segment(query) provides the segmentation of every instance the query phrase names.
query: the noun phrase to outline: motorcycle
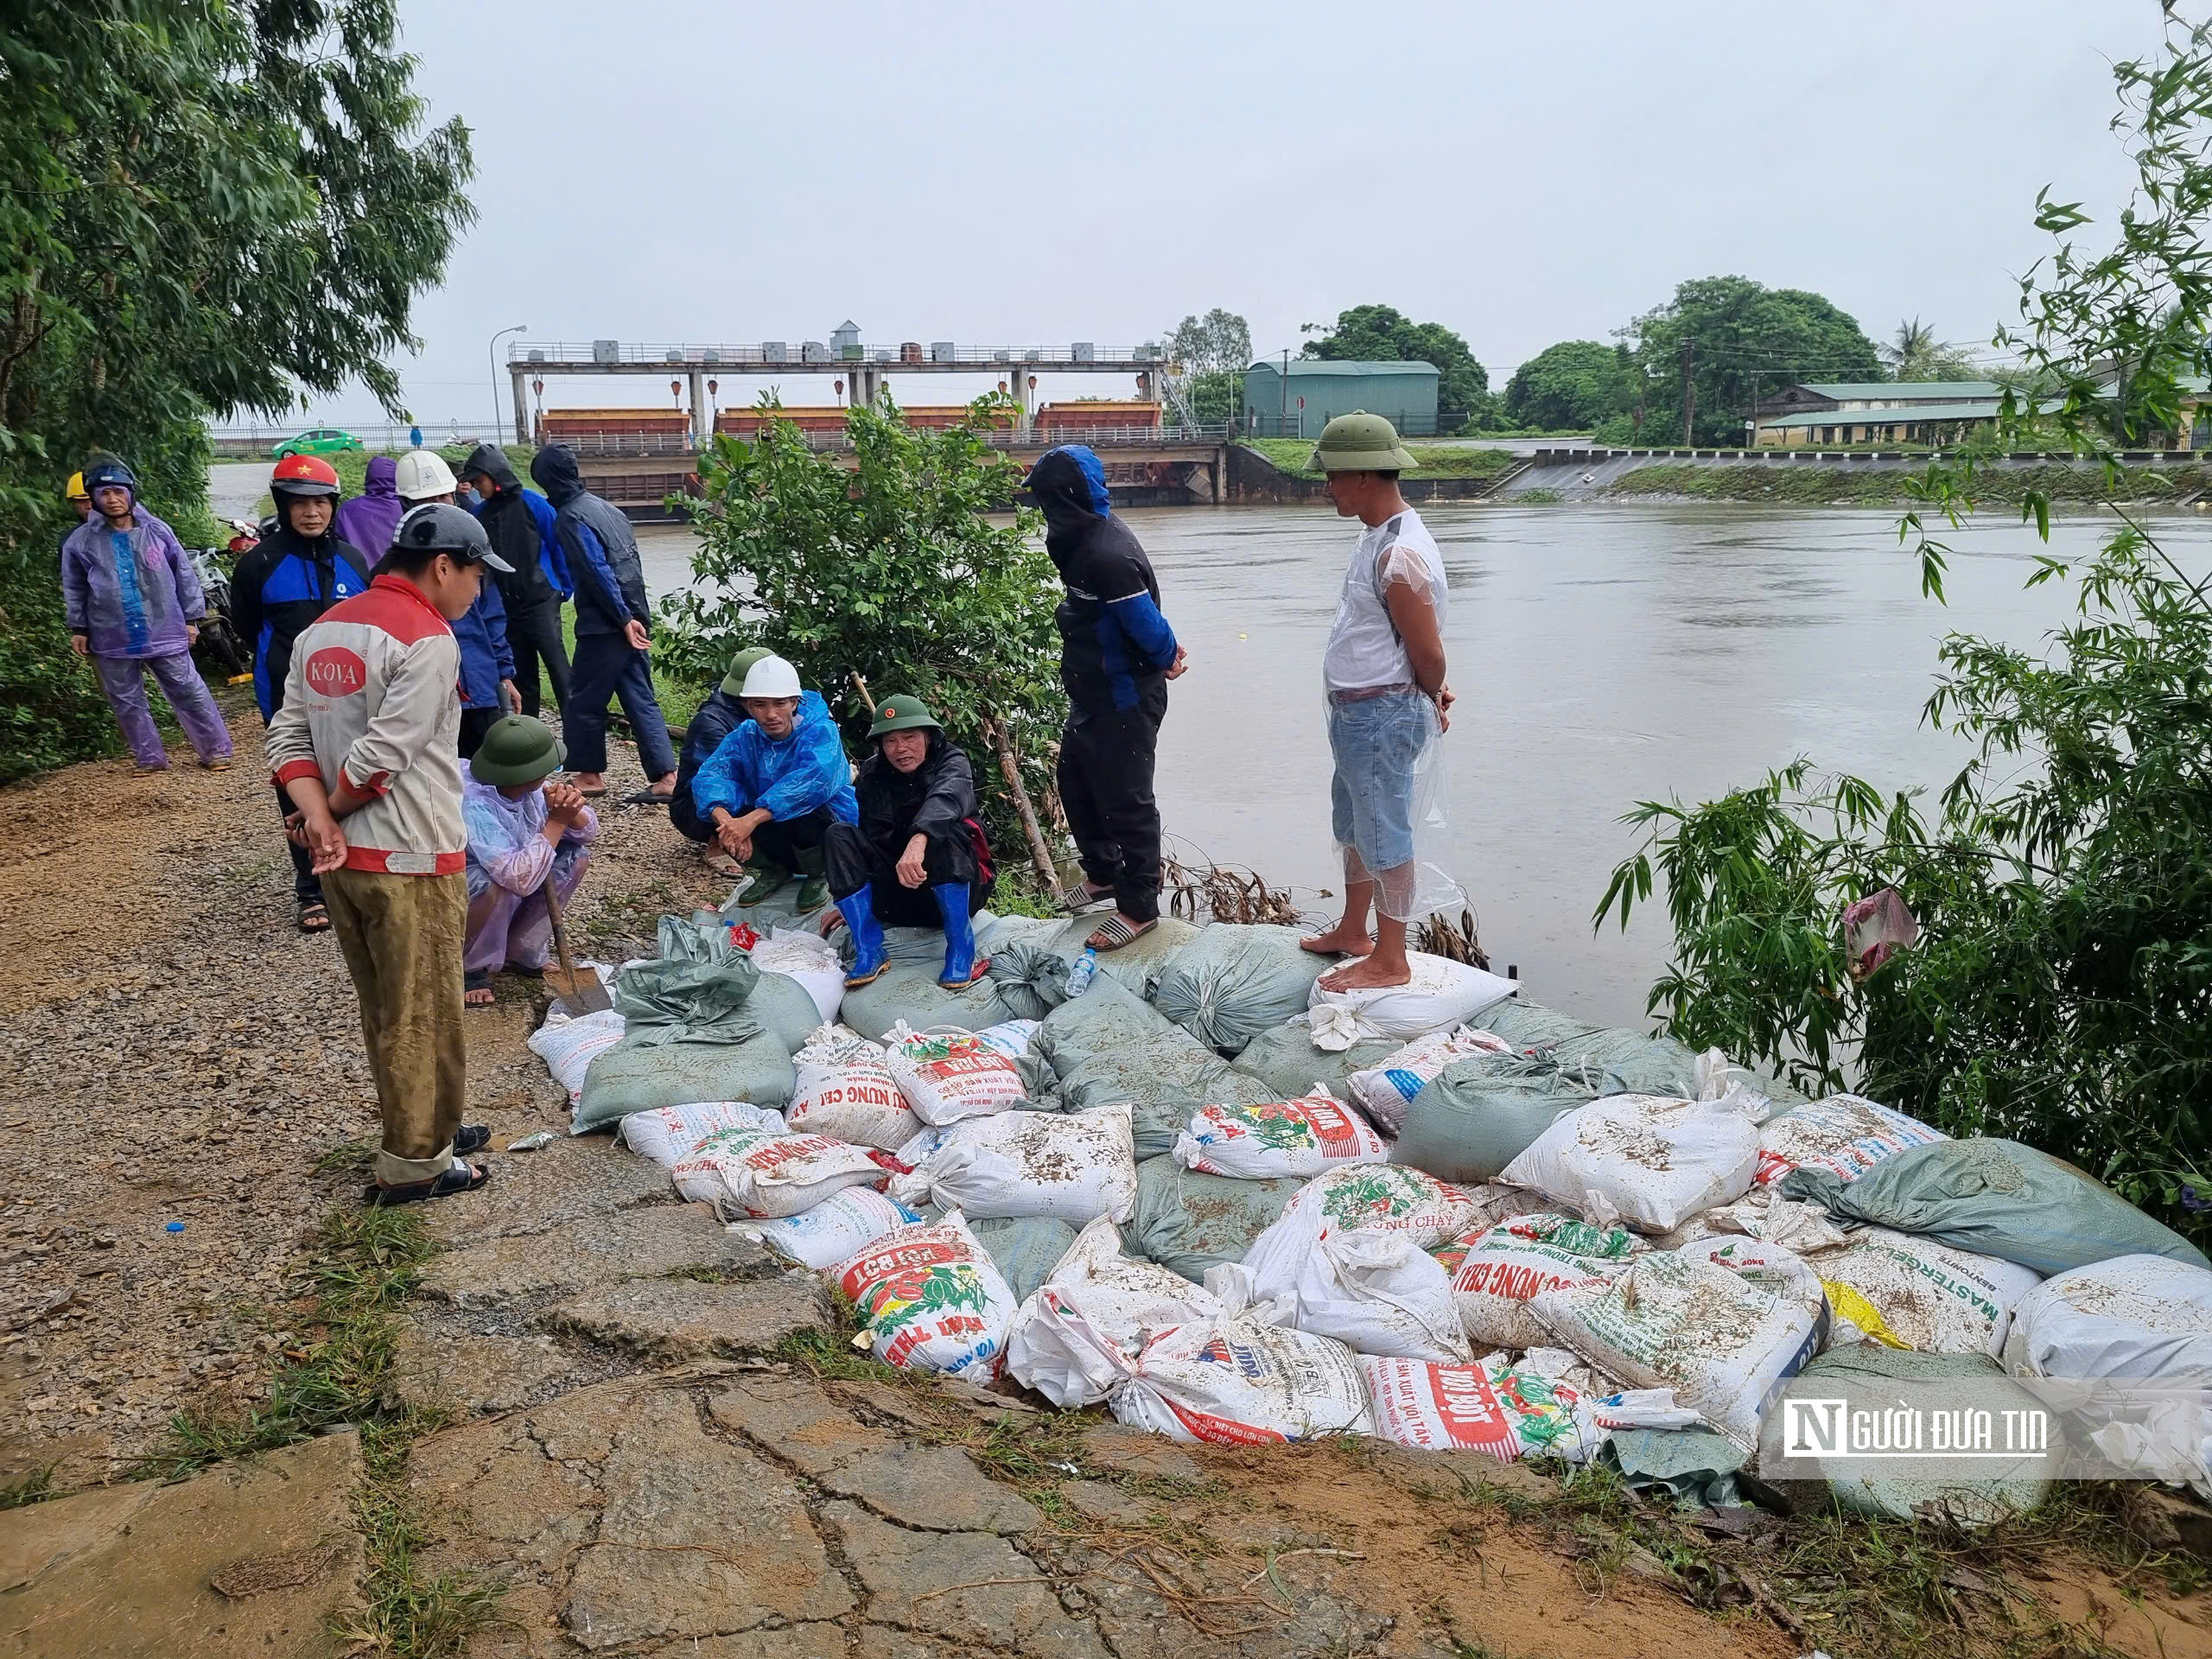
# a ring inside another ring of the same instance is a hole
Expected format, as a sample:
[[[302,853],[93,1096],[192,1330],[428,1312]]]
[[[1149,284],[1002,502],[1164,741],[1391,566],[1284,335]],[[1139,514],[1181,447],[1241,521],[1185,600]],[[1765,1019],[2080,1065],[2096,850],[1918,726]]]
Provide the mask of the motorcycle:
[[[251,521],[238,518],[231,521],[234,533],[226,550],[231,556],[228,564],[219,558],[215,549],[187,549],[200,583],[207,608],[193,653],[204,671],[218,672],[226,680],[234,681],[249,674],[251,657],[238,637],[230,611],[230,569],[238,556],[258,544],[259,537]]]

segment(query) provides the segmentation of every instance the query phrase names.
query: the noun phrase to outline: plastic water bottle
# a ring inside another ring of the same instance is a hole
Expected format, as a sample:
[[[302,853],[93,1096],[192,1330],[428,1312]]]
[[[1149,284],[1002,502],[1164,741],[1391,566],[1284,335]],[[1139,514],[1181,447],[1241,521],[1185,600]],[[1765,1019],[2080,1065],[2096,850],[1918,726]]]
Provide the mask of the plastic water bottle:
[[[1097,953],[1095,948],[1086,946],[1077,961],[1071,969],[1067,979],[1067,994],[1071,999],[1083,995],[1090,987],[1097,969]]]

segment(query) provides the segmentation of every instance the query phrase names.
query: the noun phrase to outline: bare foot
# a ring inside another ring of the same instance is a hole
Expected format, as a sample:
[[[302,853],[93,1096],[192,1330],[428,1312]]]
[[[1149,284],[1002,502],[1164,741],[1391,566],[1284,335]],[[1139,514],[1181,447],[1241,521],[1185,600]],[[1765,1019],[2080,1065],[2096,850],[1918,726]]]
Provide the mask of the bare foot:
[[[464,1005],[470,1007],[481,1007],[493,1006],[495,1001],[494,992],[488,987],[467,988],[464,994]]]
[[[652,783],[650,786],[650,792],[658,798],[665,799],[673,797],[676,774],[671,772]]]
[[[1300,939],[1300,948],[1314,953],[1357,957],[1364,957],[1375,948],[1371,936],[1363,932],[1348,931],[1340,925],[1323,933]]]
[[[1318,982],[1323,989],[1332,992],[1383,988],[1408,984],[1411,979],[1410,965],[1402,960],[1395,963],[1382,963],[1370,958],[1355,962],[1321,976]]]

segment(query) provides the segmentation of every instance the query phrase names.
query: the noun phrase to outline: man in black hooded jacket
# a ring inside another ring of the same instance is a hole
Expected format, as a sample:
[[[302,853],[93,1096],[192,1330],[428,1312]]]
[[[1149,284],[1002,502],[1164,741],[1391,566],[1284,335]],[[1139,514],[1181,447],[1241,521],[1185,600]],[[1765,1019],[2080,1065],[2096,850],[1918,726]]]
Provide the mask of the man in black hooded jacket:
[[[557,537],[556,514],[545,497],[524,489],[503,449],[486,442],[478,446],[464,461],[461,475],[480,498],[474,510],[493,550],[512,567],[512,573],[495,575],[506,614],[506,631],[523,715],[537,717],[542,702],[540,661],[552,685],[556,709],[566,714],[571,671],[563,635],[561,607],[574,588]]]
[[[563,730],[577,788],[588,797],[605,794],[605,731],[607,699],[617,696],[635,734],[640,764],[652,785],[642,796],[665,802],[674,791],[677,762],[652,681],[648,629],[650,607],[634,534],[622,513],[582,486],[576,458],[564,445],[540,448],[531,461],[531,475],[556,509],[556,533],[576,586],[575,652]]]
[[[1062,446],[1044,454],[1026,480],[1046,519],[1046,549],[1066,588],[1055,618],[1063,639],[1062,681],[1071,703],[1057,772],[1060,795],[1085,875],[1082,899],[1095,901],[1112,893],[1117,910],[1088,938],[1091,947],[1106,951],[1125,945],[1158,924],[1161,825],[1153,787],[1157,736],[1167,704],[1166,682],[1183,674],[1187,657],[1160,609],[1158,581],[1135,533],[1111,514],[1103,466],[1087,446]]]

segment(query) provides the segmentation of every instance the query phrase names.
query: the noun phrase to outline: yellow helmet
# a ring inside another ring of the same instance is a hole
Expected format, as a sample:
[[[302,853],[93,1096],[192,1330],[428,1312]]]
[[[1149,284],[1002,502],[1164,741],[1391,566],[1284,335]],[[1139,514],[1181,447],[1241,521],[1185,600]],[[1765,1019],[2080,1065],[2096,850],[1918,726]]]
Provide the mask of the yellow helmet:
[[[79,471],[71,475],[65,487],[65,499],[73,501],[90,499],[84,483],[83,474]]]

